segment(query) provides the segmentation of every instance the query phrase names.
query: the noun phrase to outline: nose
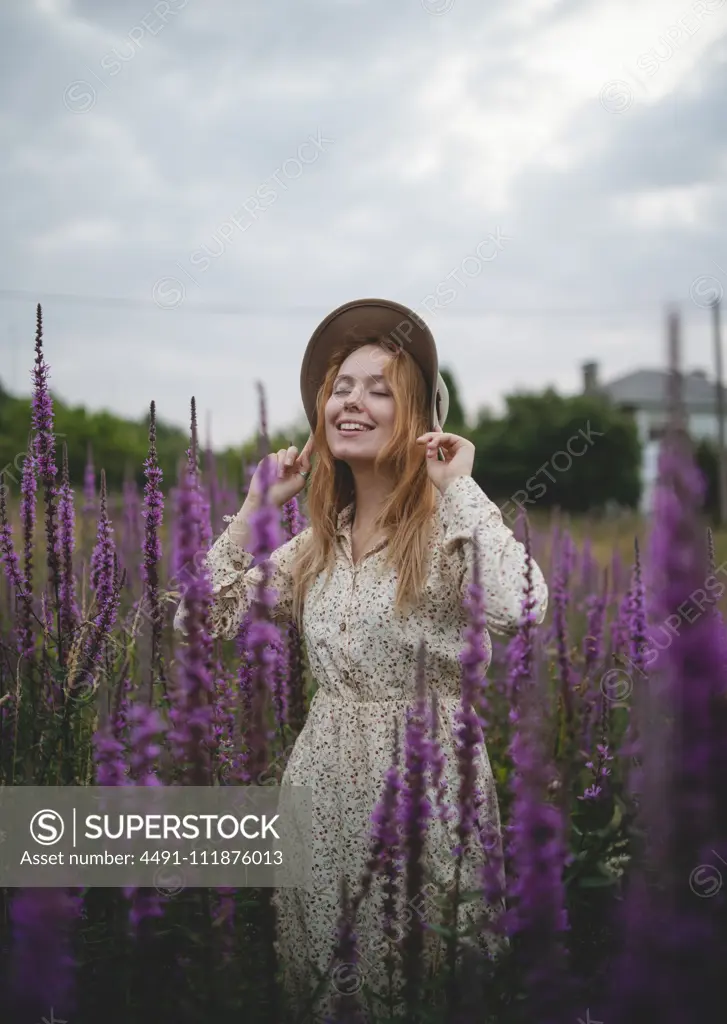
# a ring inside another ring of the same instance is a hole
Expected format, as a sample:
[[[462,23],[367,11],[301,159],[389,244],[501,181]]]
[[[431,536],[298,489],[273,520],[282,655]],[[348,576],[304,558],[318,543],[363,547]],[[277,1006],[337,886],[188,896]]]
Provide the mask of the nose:
[[[353,407],[360,408],[362,393],[362,388],[360,384],[356,384],[353,388],[349,396],[344,398],[344,409],[348,409]]]

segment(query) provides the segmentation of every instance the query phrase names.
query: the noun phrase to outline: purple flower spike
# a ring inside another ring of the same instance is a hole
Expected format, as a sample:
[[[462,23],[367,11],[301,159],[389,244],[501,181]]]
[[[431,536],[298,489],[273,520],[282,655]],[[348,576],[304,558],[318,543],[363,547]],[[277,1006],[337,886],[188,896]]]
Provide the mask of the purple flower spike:
[[[89,442],[87,448],[87,461],[84,473],[84,502],[82,508],[83,514],[95,514],[97,509],[96,490],[96,481],[91,444]]]
[[[21,496],[20,513],[23,537],[23,566],[24,588],[28,596],[32,594],[33,584],[33,555],[36,518],[36,506],[37,482],[32,440],[30,437],[23,465],[21,487]],[[19,612],[20,623],[19,634],[19,649],[22,656],[30,658],[34,648],[33,633],[32,600],[22,602]]]
[[[52,1007],[59,1016],[69,1017],[75,1008],[74,979],[75,964],[71,950],[71,932],[77,921],[80,910],[80,900],[77,895],[65,888],[31,888],[17,891],[11,903],[10,912],[13,940],[8,981],[19,1019],[40,1019]]]
[[[43,486],[44,496],[46,538],[46,553],[51,591],[54,597],[59,635],[61,630],[60,583],[60,566],[61,554],[58,535],[56,478],[57,474],[53,405],[48,385],[49,366],[45,363],[42,346],[42,309],[38,303],[35,352],[36,358],[33,374],[32,421],[34,432],[34,452],[35,466]],[[60,664],[65,664],[65,656],[60,634],[58,638]]]
[[[464,632],[465,645],[460,657],[461,669],[461,702],[455,714],[455,739],[460,783],[458,797],[458,823],[457,827],[458,845],[455,851],[458,866],[457,880],[463,856],[477,816],[478,802],[476,790],[477,764],[486,724],[484,688],[488,654],[484,641],[486,623],[483,590],[481,582],[480,551],[475,537],[475,547],[472,580],[469,585],[465,605],[469,620]]]
[[[267,736],[265,718],[269,695],[275,691],[276,651],[281,649],[281,635],[271,616],[271,610],[276,601],[276,595],[269,585],[271,574],[270,554],[281,544],[279,512],[268,500],[269,490],[273,483],[275,470],[272,459],[265,458],[262,464],[260,501],[259,506],[250,518],[251,542],[250,549],[261,572],[261,581],[254,596],[248,630],[248,646],[251,664],[250,711],[247,763],[252,778],[259,778],[267,767]],[[266,447],[266,415],[263,389],[259,386],[261,435]]]
[[[179,654],[180,676],[175,689],[171,717],[173,729],[169,737],[178,759],[183,766],[189,766],[188,785],[207,785],[211,784],[213,737],[212,722],[214,697],[212,643],[210,635],[210,609],[212,601],[212,586],[209,571],[203,557],[206,549],[203,543],[203,503],[194,459],[187,459],[182,466],[182,477],[179,488],[175,526],[178,532],[178,557],[184,573],[185,628],[187,639]],[[191,451],[196,453],[197,439],[193,404]]]
[[[151,659],[148,694],[150,703],[153,699],[155,678],[162,675],[160,648],[163,619],[163,613],[159,593],[159,574],[163,553],[159,534],[162,526],[163,518],[164,500],[161,488],[162,472],[158,464],[156,444],[156,431],[155,402],[150,403],[149,448],[145,466],[146,482],[144,492],[144,506],[141,514],[145,522],[144,547],[144,556],[141,568],[141,573],[144,584],[144,598],[148,606],[152,630]]]
[[[101,470],[100,511],[96,543],[91,560],[91,587],[96,593],[99,611],[103,609],[112,596],[115,548],[113,536],[114,530],[108,514],[105,472]]]
[[[431,813],[431,807],[427,795],[427,729],[428,709],[426,693],[426,646],[422,638],[417,651],[416,678],[417,701],[415,707],[408,709],[405,739],[405,774],[400,813],[406,862],[406,899],[409,906],[420,896],[424,883],[424,865],[423,858],[426,832]],[[420,1001],[420,991],[424,937],[422,919],[417,913],[412,919],[403,941],[402,951],[404,983],[404,1001],[410,1013],[414,1013]]]
[[[79,611],[76,601],[76,582],[73,570],[73,553],[75,545],[75,517],[73,492],[70,485],[67,446],[64,441],[63,450],[63,466],[59,505],[60,537],[62,556],[61,583],[61,602],[64,627],[69,634],[74,633],[79,617]]]
[[[634,866],[622,920],[623,948],[621,957],[611,968],[610,1000],[602,1012],[603,1019],[632,1024],[649,1019],[671,1024],[686,1020],[705,1021],[726,995],[724,966],[725,906],[724,891],[705,892],[705,873],[713,878],[727,860],[727,675],[725,671],[723,627],[718,616],[708,611],[694,614],[695,594],[704,597],[710,567],[700,515],[704,487],[688,439],[681,428],[679,403],[675,400],[670,429],[661,446],[650,550],[648,616],[653,623],[678,622],[668,644],[660,645],[640,701],[639,736],[644,755],[640,827],[647,836],[646,858]],[[678,320],[671,318],[672,339],[678,344]],[[679,373],[672,367],[672,384],[678,393]]]
[[[559,1024],[563,1019],[564,1001],[568,999],[563,936],[568,927],[563,880],[567,857],[563,811],[548,801],[548,785],[554,774],[547,761],[543,723],[544,715],[538,707],[540,694],[530,688],[511,745],[511,754],[514,770],[512,782],[513,802],[510,847],[513,879],[510,890],[511,906],[506,918],[510,936],[514,938],[516,957],[524,974],[530,1005],[536,1012],[539,1024]]]
[[[0,473],[0,561],[11,588],[15,592],[18,602],[27,603],[25,583],[21,572],[19,559],[13,543],[12,527],[9,522],[6,499],[6,486],[4,482],[4,474]],[[19,631],[18,643],[21,654],[31,640],[25,638],[21,627]]]

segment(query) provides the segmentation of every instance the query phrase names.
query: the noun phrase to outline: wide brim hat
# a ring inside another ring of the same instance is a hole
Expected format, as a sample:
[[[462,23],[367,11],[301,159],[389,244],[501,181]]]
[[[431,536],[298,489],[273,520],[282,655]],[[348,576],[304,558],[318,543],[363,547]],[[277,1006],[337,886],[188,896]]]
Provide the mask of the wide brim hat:
[[[312,431],[316,428],[316,400],[334,352],[353,338],[382,337],[389,343],[408,352],[422,371],[430,397],[429,430],[442,430],[448,412],[449,402],[448,390],[439,370],[437,349],[432,333],[425,323],[408,307],[390,300],[367,298],[351,301],[333,310],[316,328],[308,343],[302,362],[300,380],[302,401]]]

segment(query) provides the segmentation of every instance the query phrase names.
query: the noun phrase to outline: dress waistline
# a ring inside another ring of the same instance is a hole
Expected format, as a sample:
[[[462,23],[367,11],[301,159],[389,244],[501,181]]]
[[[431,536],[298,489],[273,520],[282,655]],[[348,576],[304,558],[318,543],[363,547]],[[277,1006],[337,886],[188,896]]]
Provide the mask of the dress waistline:
[[[386,705],[397,704],[407,706],[416,704],[416,695],[403,697],[387,698],[363,698],[359,695],[343,696],[331,693],[329,690],[319,687],[313,699],[320,694],[332,703],[344,704],[349,707],[356,704],[367,705],[388,704]],[[460,704],[461,696],[437,694],[439,703],[447,703]],[[427,695],[427,705],[431,704],[431,690]]]

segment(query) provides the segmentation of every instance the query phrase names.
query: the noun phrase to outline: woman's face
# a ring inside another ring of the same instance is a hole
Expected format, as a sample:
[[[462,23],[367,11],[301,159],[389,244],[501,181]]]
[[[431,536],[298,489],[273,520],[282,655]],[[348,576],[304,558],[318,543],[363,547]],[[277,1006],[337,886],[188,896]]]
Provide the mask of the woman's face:
[[[383,375],[383,369],[392,357],[380,345],[373,344],[360,347],[345,359],[334,381],[332,393],[325,407],[326,438],[332,456],[351,465],[372,461],[393,435],[395,416],[395,398]],[[346,429],[345,424],[358,424]]]

